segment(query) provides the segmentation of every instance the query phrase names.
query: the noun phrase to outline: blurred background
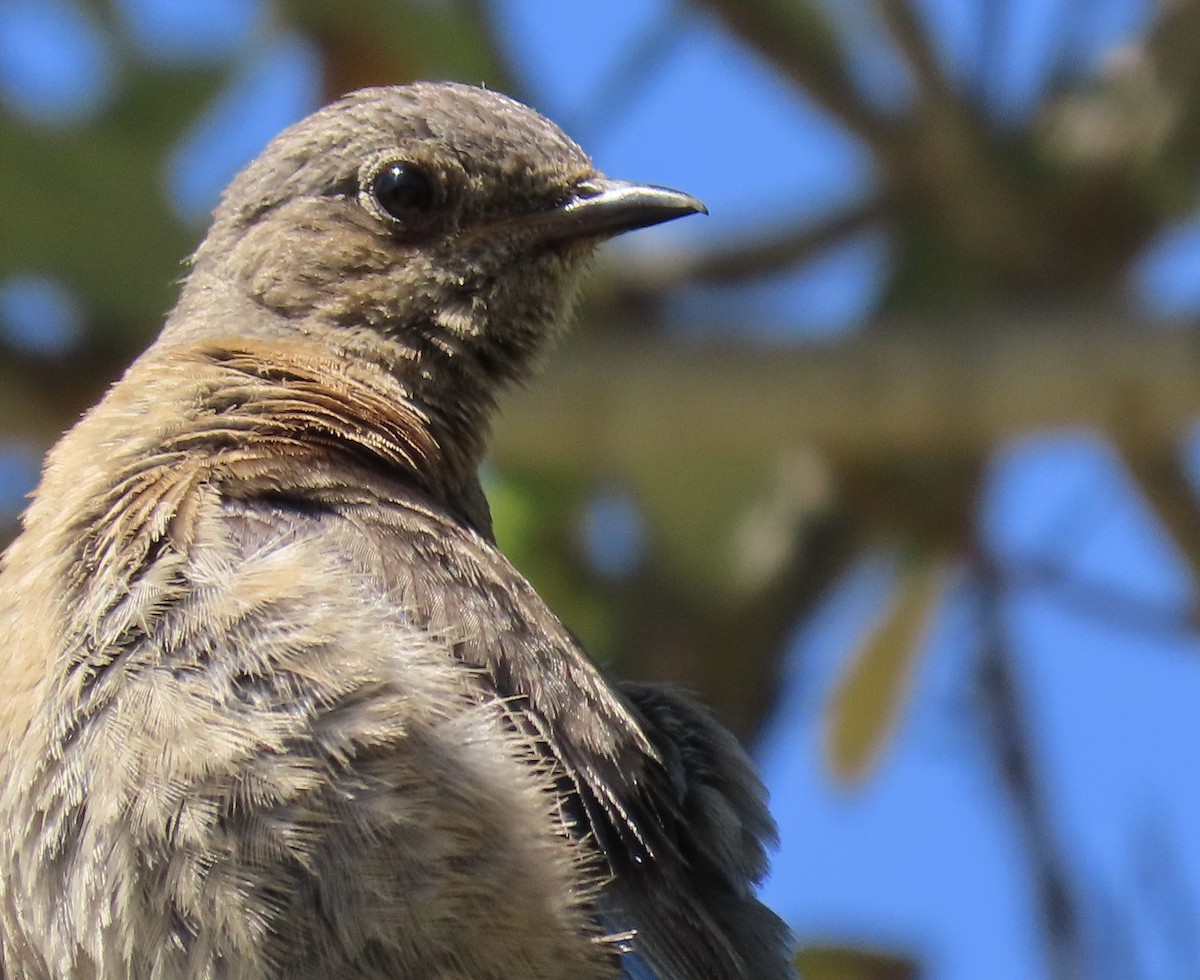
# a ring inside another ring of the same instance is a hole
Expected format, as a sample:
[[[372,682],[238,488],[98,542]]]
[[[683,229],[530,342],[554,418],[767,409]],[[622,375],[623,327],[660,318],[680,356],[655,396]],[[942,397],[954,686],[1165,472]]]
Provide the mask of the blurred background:
[[[700,694],[754,749],[770,789],[782,839],[764,895],[793,927],[806,980],[1200,978],[1200,429],[1200,1],[1186,0],[614,0],[587,5],[546,0],[0,0],[0,535],[10,537],[47,447],[155,334],[223,184],[281,128],[333,96],[364,84],[444,77],[491,85],[528,102],[564,125],[611,175],[674,185],[706,199],[713,214],[640,233],[603,250],[574,331],[537,382],[506,399],[486,480],[502,545],[599,659],[620,675],[676,679]]]

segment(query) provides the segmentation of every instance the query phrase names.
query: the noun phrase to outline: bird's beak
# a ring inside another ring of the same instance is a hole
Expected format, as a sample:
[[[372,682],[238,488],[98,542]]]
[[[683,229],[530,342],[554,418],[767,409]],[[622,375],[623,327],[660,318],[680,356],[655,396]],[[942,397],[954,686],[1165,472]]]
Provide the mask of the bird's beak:
[[[708,213],[706,206],[694,196],[666,187],[617,180],[594,176],[576,184],[567,200],[555,208],[532,217],[533,230],[544,243],[583,238],[606,238],[628,231],[653,225],[695,213]]]

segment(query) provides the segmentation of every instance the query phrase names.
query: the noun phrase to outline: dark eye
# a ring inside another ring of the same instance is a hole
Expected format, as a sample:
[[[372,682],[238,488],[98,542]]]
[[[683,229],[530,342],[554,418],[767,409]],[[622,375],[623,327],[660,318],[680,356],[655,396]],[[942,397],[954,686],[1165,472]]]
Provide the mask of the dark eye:
[[[410,164],[396,161],[386,164],[374,173],[369,182],[369,192],[381,209],[387,214],[399,220],[404,220],[416,213],[426,212],[434,206],[436,196],[433,182],[424,172]]]

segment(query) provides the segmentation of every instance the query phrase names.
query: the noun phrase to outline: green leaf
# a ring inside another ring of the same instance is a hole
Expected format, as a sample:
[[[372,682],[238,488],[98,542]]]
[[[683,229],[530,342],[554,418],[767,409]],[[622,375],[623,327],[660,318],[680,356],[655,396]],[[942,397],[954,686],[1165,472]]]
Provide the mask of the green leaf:
[[[847,785],[861,784],[877,766],[885,748],[897,730],[905,703],[911,694],[913,678],[929,625],[943,590],[944,569],[936,562],[917,561],[902,567],[890,603],[868,634],[848,665],[828,704],[825,746],[830,769],[836,780]]]
[[[914,980],[917,976],[917,964],[910,959],[897,956],[852,948],[812,946],[798,950],[794,961],[804,980]]]

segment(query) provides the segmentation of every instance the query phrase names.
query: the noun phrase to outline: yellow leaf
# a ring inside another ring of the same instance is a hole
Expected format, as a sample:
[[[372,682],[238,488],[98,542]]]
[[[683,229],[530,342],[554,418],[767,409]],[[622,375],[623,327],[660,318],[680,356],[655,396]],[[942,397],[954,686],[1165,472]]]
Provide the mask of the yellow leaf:
[[[898,727],[902,709],[910,696],[915,669],[930,621],[941,596],[944,571],[938,562],[914,561],[901,568],[890,603],[866,636],[834,691],[827,708],[825,747],[831,772],[838,781],[849,786],[862,783],[878,763],[884,749]]]
[[[812,946],[797,951],[795,964],[804,980],[913,980],[916,976],[916,966],[910,959],[863,950],[840,947]]]

